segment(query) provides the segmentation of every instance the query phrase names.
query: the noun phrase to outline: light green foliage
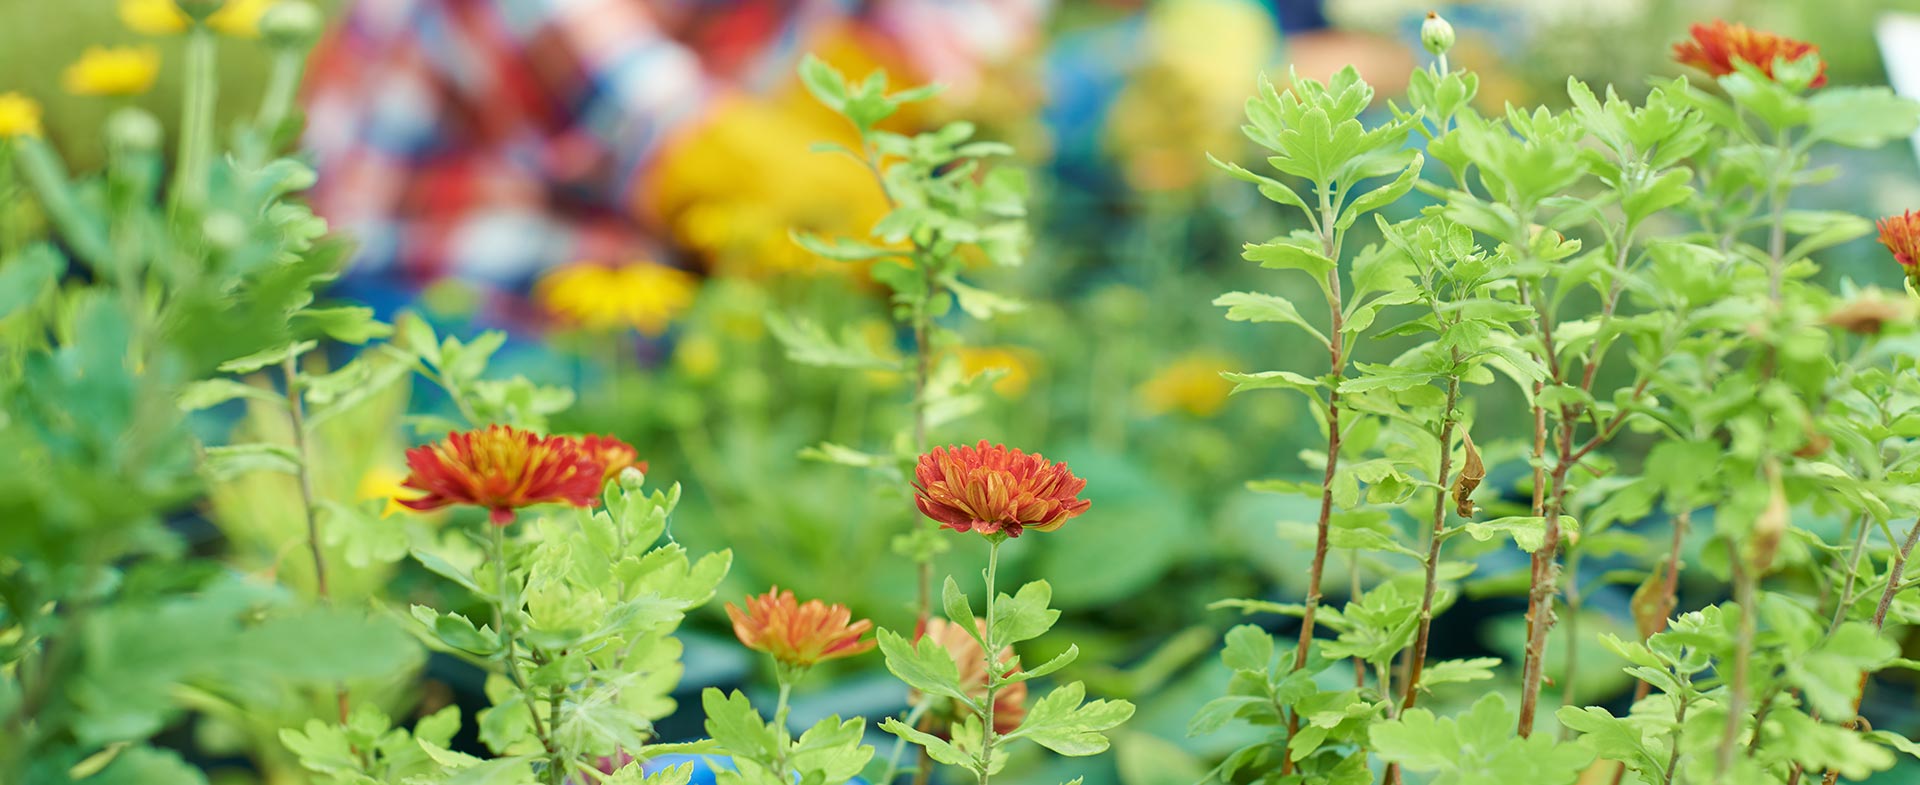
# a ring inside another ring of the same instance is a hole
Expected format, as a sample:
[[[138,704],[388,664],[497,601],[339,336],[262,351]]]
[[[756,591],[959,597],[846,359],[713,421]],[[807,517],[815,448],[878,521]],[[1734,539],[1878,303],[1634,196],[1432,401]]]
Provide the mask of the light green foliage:
[[[1873,232],[1871,221],[1845,212],[1799,209],[1791,194],[1828,178],[1808,164],[1817,144],[1875,147],[1903,138],[1920,125],[1920,106],[1881,89],[1809,88],[1820,67],[1812,56],[1763,71],[1745,63],[1715,83],[1658,82],[1638,101],[1570,79],[1567,111],[1515,106],[1488,116],[1473,106],[1478,77],[1439,65],[1417,70],[1391,122],[1370,130],[1360,117],[1372,94],[1351,72],[1278,90],[1263,79],[1248,106],[1248,136],[1270,150],[1279,179],[1216,161],[1306,226],[1245,250],[1248,261],[1312,275],[1328,301],[1326,311],[1260,291],[1222,294],[1228,320],[1280,324],[1332,351],[1332,373],[1226,373],[1238,391],[1273,388],[1302,394],[1330,438],[1328,451],[1302,455],[1325,484],[1267,480],[1257,488],[1321,499],[1321,542],[1360,572],[1342,609],[1242,599],[1215,606],[1313,618],[1320,633],[1293,648],[1250,626],[1227,633],[1228,692],[1194,716],[1196,736],[1244,724],[1258,738],[1233,750],[1211,774],[1216,782],[1369,782],[1386,763],[1411,781],[1573,783],[1595,758],[1623,763],[1628,782],[1765,782],[1870,776],[1912,746],[1853,727],[1863,676],[1896,663],[1884,624],[1912,621],[1891,574],[1905,562],[1905,529],[1916,515],[1914,428],[1899,425],[1916,396],[1910,319],[1892,318],[1850,337],[1841,316],[1880,295],[1844,283],[1837,297],[1812,281],[1825,254]],[[1428,618],[1443,614],[1476,564],[1442,560],[1448,550],[1480,555],[1492,548],[1524,552],[1530,569],[1474,579],[1467,591],[1528,597],[1527,624],[1509,671],[1496,660],[1428,661]],[[1632,605],[1645,642],[1600,638],[1651,691],[1626,717],[1583,705],[1580,616],[1589,594],[1609,583],[1639,583]],[[1714,511],[1699,564],[1687,564],[1659,537],[1625,528],[1660,509],[1677,520],[1679,545],[1695,511]],[[1496,453],[1533,465],[1519,492],[1533,503],[1484,511],[1474,495]],[[1734,601],[1676,615],[1671,585],[1683,567],[1732,583]],[[1347,253],[1344,235],[1360,212],[1374,212],[1382,244]],[[1605,449],[1627,430],[1650,442],[1643,461],[1618,460]],[[1762,584],[1774,572],[1832,588],[1816,598]],[[1415,189],[1438,202],[1396,222],[1394,203]],[[1581,579],[1582,558],[1606,556],[1635,566]],[[1829,542],[1809,520],[1816,513],[1844,520],[1846,541]],[[1472,682],[1485,696],[1456,715],[1449,686]],[[1396,339],[1392,356],[1353,360],[1370,337]],[[1511,445],[1463,442],[1505,428],[1533,436]],[[1518,413],[1481,408],[1492,396],[1526,404]],[[1404,148],[1410,133],[1425,140],[1426,163]],[[1393,178],[1366,191],[1356,181]]]

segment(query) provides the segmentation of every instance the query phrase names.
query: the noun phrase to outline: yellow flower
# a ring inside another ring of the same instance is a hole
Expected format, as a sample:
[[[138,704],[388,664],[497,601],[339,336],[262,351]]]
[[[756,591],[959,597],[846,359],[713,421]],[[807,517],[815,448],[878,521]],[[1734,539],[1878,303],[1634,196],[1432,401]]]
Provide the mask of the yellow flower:
[[[674,349],[673,360],[676,366],[693,379],[708,379],[719,369],[721,362],[721,353],[718,343],[710,336],[703,334],[687,335]]]
[[[652,338],[664,333],[670,323],[685,313],[692,305],[698,286],[696,277],[683,270],[649,262],[641,262],[612,267],[590,262],[578,262],[560,268],[546,275],[536,287],[536,296],[543,308],[556,316],[589,330],[600,331],[629,327]]]
[[[993,389],[1004,399],[1016,399],[1024,395],[1030,387],[1032,379],[1033,353],[1016,347],[960,347],[955,352],[960,362],[963,376],[970,379],[982,373],[993,370],[1005,371],[993,384]]]
[[[191,25],[191,18],[177,6],[174,0],[120,0],[119,13],[121,20],[130,30],[146,35],[161,36],[182,33]],[[250,38],[259,36],[259,20],[276,0],[227,0],[220,9],[207,18],[207,25],[216,31],[229,36]]]
[[[1140,385],[1136,391],[1143,407],[1152,414],[1159,415],[1178,409],[1200,417],[1210,417],[1223,408],[1232,390],[1232,384],[1220,376],[1221,371],[1234,367],[1235,360],[1225,356],[1203,353],[1194,353],[1183,356]]]
[[[136,47],[88,47],[80,59],[68,67],[64,73],[64,86],[67,91],[76,95],[93,96],[129,96],[144,93],[153,85],[159,69],[160,57],[158,50],[150,46]]]
[[[404,473],[386,466],[376,466],[365,473],[358,482],[355,497],[358,501],[375,500],[385,500],[380,517],[385,518],[397,512],[406,513],[411,511],[400,503],[401,498],[412,498],[415,494],[409,492],[402,484],[408,476]]]
[[[37,102],[16,92],[0,93],[0,138],[10,138],[22,136],[41,136],[41,108]]]

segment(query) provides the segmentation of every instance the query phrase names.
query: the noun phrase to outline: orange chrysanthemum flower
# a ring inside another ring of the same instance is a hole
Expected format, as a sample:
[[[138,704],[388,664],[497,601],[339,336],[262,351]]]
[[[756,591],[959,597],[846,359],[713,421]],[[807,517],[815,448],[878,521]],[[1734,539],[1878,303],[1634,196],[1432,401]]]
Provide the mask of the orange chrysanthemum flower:
[[[854,656],[870,650],[877,644],[873,639],[862,640],[862,636],[874,627],[869,620],[852,621],[850,611],[841,604],[829,605],[817,599],[800,604],[791,591],[781,592],[776,585],[767,594],[747,597],[745,612],[731,603],[725,606],[737,637],[748,648],[769,654],[782,664],[809,667],[823,661]]]
[[[1674,44],[1674,57],[1679,63],[1702,69],[1717,78],[1735,72],[1735,61],[1746,61],[1773,79],[1776,59],[1792,61],[1817,52],[1817,47],[1809,43],[1717,19],[1713,24],[1695,24],[1690,29],[1691,39]],[[1826,83],[1826,64],[1822,61],[1818,74],[1808,86],[1819,87]]]
[[[1076,498],[1086,483],[1072,474],[1064,463],[1052,463],[1039,456],[982,441],[975,446],[938,447],[920,457],[916,469],[916,503],[923,514],[957,531],[1016,537],[1029,528],[1050,532],[1088,509],[1090,502]]]
[[[1884,218],[1878,222],[1879,240],[1894,256],[1896,261],[1911,275],[1920,264],[1920,211],[1910,210],[1901,215]]]
[[[960,627],[937,617],[928,620],[922,634],[915,639],[930,638],[946,649],[958,668],[961,687],[976,701],[985,701],[988,677],[983,648],[980,642]],[[1018,727],[1026,715],[1027,683],[1017,682],[1000,688],[994,696],[994,726],[997,733],[1010,733]],[[969,717],[971,712],[962,704],[948,699],[938,716],[949,725]],[[1020,671],[1013,648],[1009,646],[1001,648],[998,660],[1002,665],[1004,674]],[[985,621],[976,619],[977,630],[984,636],[986,629]],[[909,703],[917,704],[922,696],[915,692],[910,693]]]
[[[441,443],[417,447],[406,452],[410,474],[402,486],[427,492],[422,498],[400,501],[409,508],[422,511],[460,504],[488,508],[492,524],[504,527],[513,521],[517,509],[543,503],[564,503],[582,507],[592,506],[603,484],[602,458],[586,451],[579,440],[570,437],[546,436],[504,425],[494,425],[485,429],[451,434]]]
[[[587,435],[579,439],[581,450],[602,463],[602,483],[617,477],[625,469],[631,467],[644,473],[648,467],[647,462],[638,459],[637,449],[612,435]]]

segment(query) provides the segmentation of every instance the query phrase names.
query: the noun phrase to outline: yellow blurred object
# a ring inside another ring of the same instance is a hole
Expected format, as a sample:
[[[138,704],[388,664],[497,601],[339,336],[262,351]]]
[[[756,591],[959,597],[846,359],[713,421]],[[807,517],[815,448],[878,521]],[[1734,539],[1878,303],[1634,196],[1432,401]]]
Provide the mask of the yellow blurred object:
[[[993,370],[1001,370],[1005,373],[993,383],[993,390],[1002,397],[1011,400],[1023,397],[1030,387],[1037,358],[1034,352],[1017,347],[994,346],[990,347],[959,347],[955,353],[960,361],[963,376],[970,379],[982,373]]]
[[[858,322],[857,330],[879,357],[896,360],[902,357],[897,344],[898,327],[889,321],[877,318],[868,318]],[[867,370],[864,374],[870,386],[878,390],[892,390],[904,384],[908,377],[907,373],[897,370]]]
[[[160,54],[156,48],[150,46],[124,47],[88,47],[80,59],[69,66],[63,74],[64,87],[69,93],[86,96],[129,96],[143,94],[151,88],[159,72]]]
[[[186,31],[193,21],[173,0],[119,0],[119,17],[129,29],[145,35],[160,36],[177,34]],[[220,9],[207,18],[207,25],[217,32],[230,36],[250,38],[259,36],[259,21],[276,0],[228,0]]]
[[[411,490],[402,485],[407,476],[405,473],[383,466],[375,466],[362,475],[356,486],[355,497],[358,501],[375,500],[384,500],[381,517],[386,518],[396,513],[412,513],[410,509],[400,504],[400,499],[405,495],[409,495]]]
[[[1133,187],[1146,191],[1178,191],[1197,184],[1205,170],[1205,153],[1237,149],[1243,103],[1253,77],[1277,56],[1279,37],[1269,13],[1250,0],[1191,0],[1155,5],[1146,20],[1143,64],[1115,101],[1106,126],[1106,144],[1124,164],[1126,178]]]
[[[858,148],[858,139],[850,125],[804,91],[796,75],[766,95],[733,95],[714,104],[707,116],[670,141],[646,183],[643,203],[655,221],[684,246],[700,253],[718,274],[763,278],[785,274],[862,270],[864,266],[821,259],[794,244],[792,232],[863,238],[890,208],[871,172],[847,156],[815,151],[813,145],[826,140]],[[897,64],[863,44],[851,31],[835,28],[806,47],[855,81],[878,69],[886,69],[899,88],[909,85]],[[881,125],[902,131],[914,128],[922,110],[910,104]]]
[[[577,262],[549,272],[536,286],[536,299],[548,312],[588,330],[603,331],[629,327],[649,337],[656,337],[664,333],[669,325],[691,307],[698,290],[698,279],[687,271],[651,262],[637,262],[615,267],[591,262]]]
[[[0,93],[0,138],[10,138],[22,136],[38,136],[42,134],[40,105],[34,100],[16,92]]]
[[[1228,356],[1203,352],[1183,355],[1141,384],[1136,391],[1142,406],[1151,414],[1158,415],[1179,410],[1201,417],[1209,417],[1222,410],[1234,386],[1219,374],[1224,370],[1235,366],[1236,360]]]
[[[685,336],[674,349],[673,362],[686,375],[697,380],[711,378],[719,369],[721,362],[721,353],[717,341],[703,333]]]

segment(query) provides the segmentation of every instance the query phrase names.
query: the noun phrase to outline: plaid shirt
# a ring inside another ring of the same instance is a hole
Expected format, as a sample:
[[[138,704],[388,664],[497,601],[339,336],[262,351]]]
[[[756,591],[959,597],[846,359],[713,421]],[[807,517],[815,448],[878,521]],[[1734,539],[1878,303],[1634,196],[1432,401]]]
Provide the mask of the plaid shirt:
[[[459,275],[513,310],[532,278],[550,267],[585,258],[611,261],[662,256],[645,223],[644,172],[676,135],[697,128],[705,109],[730,90],[760,91],[786,82],[808,43],[830,25],[853,25],[863,40],[890,45],[922,76],[965,90],[976,67],[1037,30],[1048,0],[876,0],[857,6],[826,0],[360,0],[317,54],[308,81],[308,141],[321,176],[313,197],[318,211],[362,243],[347,283],[353,294],[385,305],[442,276]]]

